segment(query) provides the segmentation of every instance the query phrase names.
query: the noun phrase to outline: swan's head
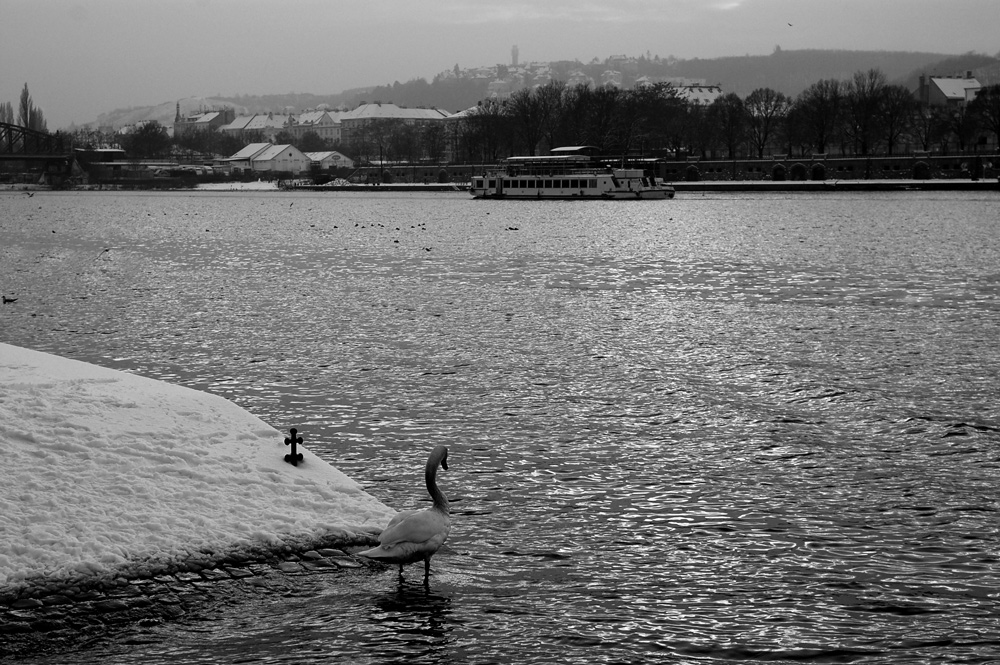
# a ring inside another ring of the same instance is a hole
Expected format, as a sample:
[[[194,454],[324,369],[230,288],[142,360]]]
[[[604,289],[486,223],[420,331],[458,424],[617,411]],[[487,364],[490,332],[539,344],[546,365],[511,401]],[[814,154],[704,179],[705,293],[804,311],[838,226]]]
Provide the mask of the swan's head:
[[[431,460],[437,460],[437,462],[444,470],[448,470],[447,458],[448,454],[448,447],[439,444],[432,452],[431,455]]]

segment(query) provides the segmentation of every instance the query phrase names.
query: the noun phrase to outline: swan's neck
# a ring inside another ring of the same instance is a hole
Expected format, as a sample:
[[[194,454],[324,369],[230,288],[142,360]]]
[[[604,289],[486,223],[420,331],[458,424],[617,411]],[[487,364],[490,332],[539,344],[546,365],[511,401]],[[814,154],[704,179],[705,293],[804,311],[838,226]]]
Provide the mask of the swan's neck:
[[[436,478],[439,460],[435,458],[428,461],[425,472],[425,478],[427,490],[433,501],[433,507],[445,513],[449,513],[449,503],[447,498],[443,492],[439,489],[436,482]]]

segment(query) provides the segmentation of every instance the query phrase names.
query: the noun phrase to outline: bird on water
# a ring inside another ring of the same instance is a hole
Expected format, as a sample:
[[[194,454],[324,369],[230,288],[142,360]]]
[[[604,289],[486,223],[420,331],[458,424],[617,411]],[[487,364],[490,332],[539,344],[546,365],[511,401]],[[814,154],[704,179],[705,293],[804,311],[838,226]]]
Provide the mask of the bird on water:
[[[431,558],[445,542],[450,530],[450,513],[448,499],[438,487],[436,480],[438,466],[447,469],[448,448],[441,445],[434,448],[430,454],[425,467],[426,488],[433,502],[430,508],[400,512],[392,518],[380,535],[378,546],[358,554],[373,560],[399,565],[399,574],[403,575],[403,566],[423,560],[425,571],[425,584],[429,579]]]

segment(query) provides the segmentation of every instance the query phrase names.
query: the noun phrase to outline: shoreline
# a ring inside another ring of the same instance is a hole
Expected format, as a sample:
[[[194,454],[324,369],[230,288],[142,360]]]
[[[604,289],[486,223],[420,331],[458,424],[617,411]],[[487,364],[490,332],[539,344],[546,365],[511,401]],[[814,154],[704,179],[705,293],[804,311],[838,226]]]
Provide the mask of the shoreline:
[[[942,179],[921,180],[901,179],[877,180],[770,181],[678,181],[666,183],[678,193],[695,192],[744,192],[757,193],[780,192],[894,192],[917,191],[1000,191],[1000,180]],[[61,189],[35,184],[0,184],[0,192],[79,191],[160,191],[205,192],[368,192],[372,193],[383,192],[467,192],[470,185],[455,183],[421,183],[326,185],[300,185],[280,188],[277,183],[254,182],[238,183],[199,184],[190,188],[152,188],[112,185],[96,186],[84,185]]]

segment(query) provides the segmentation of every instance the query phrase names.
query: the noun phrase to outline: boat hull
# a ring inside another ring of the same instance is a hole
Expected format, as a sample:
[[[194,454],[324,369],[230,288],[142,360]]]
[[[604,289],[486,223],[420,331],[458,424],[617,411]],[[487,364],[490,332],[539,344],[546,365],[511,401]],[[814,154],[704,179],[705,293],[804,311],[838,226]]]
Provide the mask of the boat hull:
[[[473,198],[482,199],[515,200],[655,200],[672,199],[675,194],[674,188],[652,189],[640,191],[585,193],[568,194],[540,191],[534,194],[511,193],[470,189]]]
[[[655,175],[651,168],[615,167],[587,154],[589,147],[555,148],[549,156],[508,157],[497,167],[471,179],[470,192],[473,198],[535,200],[575,200],[582,199],[605,200],[659,200],[673,198],[675,190]]]

